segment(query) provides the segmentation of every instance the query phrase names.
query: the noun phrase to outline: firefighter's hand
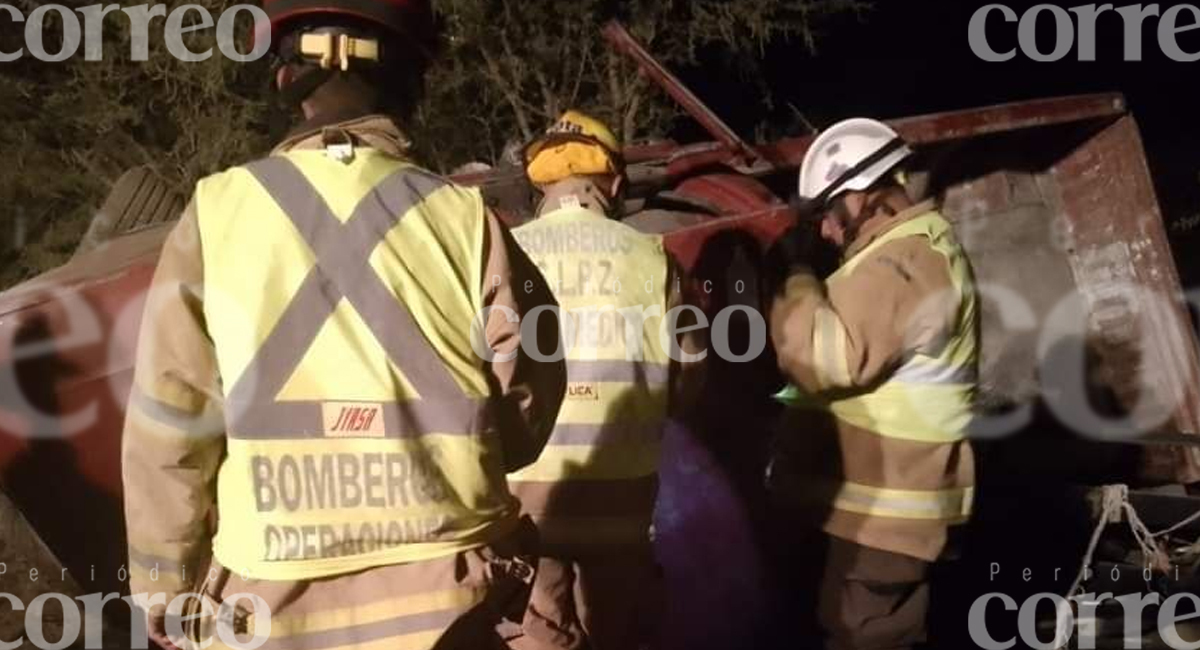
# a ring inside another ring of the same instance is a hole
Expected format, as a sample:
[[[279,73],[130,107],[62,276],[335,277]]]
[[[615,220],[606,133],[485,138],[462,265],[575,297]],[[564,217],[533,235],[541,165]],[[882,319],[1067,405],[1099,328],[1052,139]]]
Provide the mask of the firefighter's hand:
[[[766,263],[773,281],[773,294],[782,286],[788,277],[797,272],[811,272],[809,265],[816,252],[819,236],[814,224],[807,221],[795,224],[776,240],[767,253]]]
[[[788,229],[775,243],[769,254],[785,267],[798,263],[805,263],[812,256],[815,235],[814,228],[808,224],[797,224]]]

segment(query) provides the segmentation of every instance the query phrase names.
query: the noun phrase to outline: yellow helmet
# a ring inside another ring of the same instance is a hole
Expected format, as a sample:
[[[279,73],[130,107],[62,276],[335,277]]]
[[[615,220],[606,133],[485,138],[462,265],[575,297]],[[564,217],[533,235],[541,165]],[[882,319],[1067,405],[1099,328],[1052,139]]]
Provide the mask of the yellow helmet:
[[[621,146],[614,133],[602,122],[579,111],[569,110],[537,140],[527,147],[525,153],[527,175],[533,183],[542,185],[556,182],[575,175],[604,174],[622,174]]]

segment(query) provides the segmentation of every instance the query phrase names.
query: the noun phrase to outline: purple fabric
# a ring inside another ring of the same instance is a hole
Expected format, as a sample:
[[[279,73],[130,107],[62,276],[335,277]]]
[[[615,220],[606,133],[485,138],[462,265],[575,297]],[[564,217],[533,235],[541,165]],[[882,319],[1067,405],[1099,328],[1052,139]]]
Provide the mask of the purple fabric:
[[[753,630],[760,629],[769,605],[763,563],[754,540],[752,520],[727,473],[689,430],[672,421],[665,430],[660,471],[660,490],[654,518],[656,555],[663,570],[666,590],[665,614],[660,633],[661,649],[735,648],[743,645]]]

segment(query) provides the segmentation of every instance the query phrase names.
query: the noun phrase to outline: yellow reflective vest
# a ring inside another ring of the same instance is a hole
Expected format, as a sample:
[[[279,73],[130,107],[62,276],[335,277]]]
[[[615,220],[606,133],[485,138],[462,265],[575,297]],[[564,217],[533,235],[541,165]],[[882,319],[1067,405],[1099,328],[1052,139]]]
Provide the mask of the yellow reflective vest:
[[[903,237],[920,236],[928,239],[933,250],[944,256],[948,262],[951,280],[960,300],[957,322],[937,357],[914,353],[881,385],[874,390],[828,403],[830,410],[841,419],[886,437],[936,443],[960,441],[967,431],[978,379],[978,306],[971,269],[963,252],[953,237],[950,225],[939,213],[929,213],[899,225],[883,235],[848,261],[831,276],[830,281],[849,274],[875,250],[886,243]]]
[[[469,326],[480,311],[485,210],[479,192],[462,188],[379,151],[363,147],[349,163],[333,159],[323,150],[298,150],[275,156],[202,180],[195,193],[204,269],[204,315],[224,384],[227,455],[217,477],[219,524],[213,547],[218,561],[243,576],[271,580],[304,580],[447,555],[491,541],[515,525],[516,503],[506,490],[498,440],[489,434],[484,403],[489,391],[481,358],[472,351]]]
[[[556,210],[514,230],[516,240],[541,271],[564,312],[568,390],[548,445],[536,463],[509,476],[511,489],[538,524],[543,540],[551,545],[588,546],[647,542],[655,498],[661,435],[668,409],[669,341],[663,324],[667,306],[668,260],[659,236],[642,234],[599,213],[579,207]]]
[[[828,494],[834,512],[826,529],[874,546],[917,555],[913,549],[935,546],[919,540],[922,528],[937,529],[967,521],[973,508],[973,479],[965,485],[962,476],[973,476],[973,462],[965,438],[971,418],[978,377],[978,305],[972,270],[945,217],[932,211],[894,226],[843,264],[827,281],[831,285],[847,276],[888,242],[915,236],[926,238],[931,248],[945,258],[959,306],[954,323],[935,357],[912,351],[886,380],[869,390],[825,396],[808,395],[793,386],[780,395],[780,400],[797,410],[822,410],[838,420],[842,463],[838,483]],[[828,350],[833,358],[845,358],[844,328],[822,328],[819,321],[814,336],[814,350]],[[938,489],[900,489],[897,484],[940,484]],[[849,519],[836,513],[855,515]],[[803,436],[802,430],[789,434]]]

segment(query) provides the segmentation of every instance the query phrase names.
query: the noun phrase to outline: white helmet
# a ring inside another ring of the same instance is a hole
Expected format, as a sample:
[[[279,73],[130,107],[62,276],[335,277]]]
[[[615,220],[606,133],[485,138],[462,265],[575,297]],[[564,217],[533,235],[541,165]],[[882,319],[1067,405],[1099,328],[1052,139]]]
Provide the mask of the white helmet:
[[[845,191],[861,191],[869,188],[913,153],[894,129],[881,122],[866,118],[853,118],[835,124],[820,134],[806,153],[799,175],[799,194],[802,199],[811,201],[818,199],[822,205]]]

